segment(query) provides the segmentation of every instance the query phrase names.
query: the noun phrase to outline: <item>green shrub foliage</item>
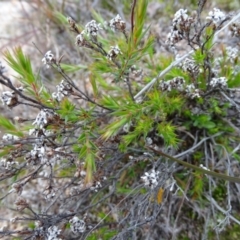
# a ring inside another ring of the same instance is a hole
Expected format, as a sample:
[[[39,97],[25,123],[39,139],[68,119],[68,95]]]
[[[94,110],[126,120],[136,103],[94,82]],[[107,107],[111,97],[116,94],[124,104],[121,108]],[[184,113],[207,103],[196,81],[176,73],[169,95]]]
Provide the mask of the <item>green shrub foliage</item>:
[[[162,36],[161,51],[157,48],[159,40],[154,33],[147,12],[148,0],[133,0],[131,7],[127,1],[123,2],[125,17],[118,14],[111,20],[96,11],[91,12],[93,20],[79,23],[72,17],[67,17],[48,3],[44,3],[52,10],[51,20],[64,31],[75,45],[68,49],[63,47],[58,58],[52,49],[43,54],[43,70],[34,72],[30,56],[25,55],[20,46],[4,52],[5,61],[16,73],[14,81],[1,64],[0,82],[5,88],[1,94],[3,105],[10,111],[32,109],[27,117],[17,116],[13,119],[1,115],[0,126],[3,133],[0,152],[1,158],[1,205],[13,211],[11,223],[0,230],[0,235],[14,239],[213,239],[221,239],[220,232],[227,233],[234,231],[231,239],[238,239],[240,221],[238,216],[240,172],[239,163],[239,122],[240,106],[239,101],[240,69],[238,65],[239,46],[232,43],[239,41],[240,27],[238,22],[239,14],[233,17],[214,7],[208,14],[205,8],[206,1],[199,1],[194,10],[180,9],[173,14],[169,32]],[[41,71],[57,78],[56,86],[50,88],[43,78]],[[84,61],[66,61],[67,51],[77,52]],[[112,7],[104,0],[102,5],[107,9]],[[222,36],[227,41],[221,42]]]

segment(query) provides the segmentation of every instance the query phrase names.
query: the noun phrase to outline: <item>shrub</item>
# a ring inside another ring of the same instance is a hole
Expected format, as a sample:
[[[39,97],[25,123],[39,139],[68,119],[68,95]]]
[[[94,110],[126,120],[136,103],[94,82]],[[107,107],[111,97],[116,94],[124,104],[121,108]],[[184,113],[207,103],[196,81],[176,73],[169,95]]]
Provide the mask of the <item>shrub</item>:
[[[230,40],[223,44],[219,40],[221,34],[228,33],[227,39],[238,40],[240,31],[238,21],[239,14],[232,18],[215,7],[206,17],[202,17],[205,1],[199,1],[198,8],[190,15],[186,9],[180,9],[175,13],[170,31],[166,38],[165,47],[171,54],[159,56],[156,51],[156,42],[150,26],[146,25],[148,0],[134,0],[130,12],[129,24],[119,14],[111,19],[105,19],[100,14],[93,12],[94,19],[81,28],[72,17],[66,17],[59,12],[54,15],[61,22],[61,26],[69,26],[76,44],[75,48],[91,57],[91,61],[83,65],[65,63],[64,50],[61,57],[56,57],[52,50],[47,51],[42,60],[46,71],[57,72],[61,79],[53,91],[41,80],[41,74],[34,73],[30,57],[26,56],[20,47],[4,52],[5,60],[18,75],[18,83],[14,83],[1,66],[0,73],[0,83],[10,89],[2,92],[2,103],[11,110],[25,106],[34,110],[28,118],[17,117],[13,120],[0,116],[0,125],[4,132],[1,144],[1,170],[2,204],[12,210],[14,227],[2,228],[1,235],[18,239],[191,239],[218,237],[221,231],[228,233],[235,227],[233,239],[239,236],[237,212],[239,188],[239,117],[238,87],[240,83],[240,72],[238,66],[238,47],[230,45]],[[78,71],[89,78],[88,88],[83,88],[83,81],[79,78]],[[180,43],[188,49],[183,55],[179,50]]]

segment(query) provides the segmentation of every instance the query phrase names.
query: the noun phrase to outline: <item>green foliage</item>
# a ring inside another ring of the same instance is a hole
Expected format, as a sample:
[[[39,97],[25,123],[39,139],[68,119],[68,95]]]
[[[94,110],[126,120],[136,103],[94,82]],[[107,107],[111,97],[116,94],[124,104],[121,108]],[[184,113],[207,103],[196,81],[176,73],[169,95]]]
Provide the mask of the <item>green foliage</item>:
[[[20,47],[18,47],[13,50],[13,53],[12,53],[8,50],[4,52],[5,59],[8,63],[11,68],[14,69],[22,78],[20,79],[29,85],[27,86],[31,86],[36,80],[32,69],[30,58],[25,55]]]
[[[63,70],[67,73],[72,73],[78,71],[82,69],[87,69],[87,66],[79,64],[77,65],[63,64],[62,62],[61,66]]]
[[[227,193],[226,184],[224,181],[219,181],[216,187],[212,192],[214,199],[217,199],[218,203],[220,201],[224,201],[225,198]]]
[[[18,130],[16,126],[8,119],[2,116],[0,116],[0,127],[4,129],[4,131],[8,132],[9,133],[17,136],[22,137],[23,135],[22,131]]]
[[[64,15],[60,12],[56,10],[54,12],[53,10],[53,15],[54,19],[59,21],[59,24],[67,24],[68,22],[65,15]]]
[[[91,240],[106,239],[110,239],[116,235],[117,231],[113,229],[110,230],[109,227],[104,227],[102,228],[97,231],[95,231],[97,232],[90,235],[92,236],[87,237],[87,240]]]
[[[5,147],[1,149],[0,153],[0,157],[4,157],[8,155],[13,149],[14,151],[14,147],[12,146],[5,146]]]
[[[88,183],[92,181],[93,177],[93,173],[96,171],[95,160],[97,156],[97,147],[91,139],[95,137],[91,131],[84,131],[79,137],[78,142],[80,145],[79,158],[80,160],[83,159],[85,163],[86,175],[85,181]]]
[[[74,166],[69,166],[71,167],[66,167],[62,169],[59,170],[58,176],[61,177],[68,177],[74,175],[75,171],[76,171],[76,167]],[[66,163],[67,165],[67,161],[65,161]]]
[[[194,115],[193,118],[194,119],[193,126],[200,128],[204,128],[209,129],[213,128],[217,125],[213,122],[215,121],[212,121],[211,116],[203,114],[199,114],[201,115]]]
[[[204,178],[202,173],[196,172],[195,171],[193,181],[192,185],[193,185],[191,190],[190,191],[192,195],[193,200],[194,199],[198,199],[203,197],[204,187],[204,182],[205,184]]]
[[[26,91],[37,100],[41,103],[43,103],[49,105],[48,100],[49,98],[50,100],[50,95],[48,92],[39,80],[34,74],[33,72],[30,58],[24,54],[21,48],[22,47],[16,47],[13,51],[12,53],[8,50],[4,52],[5,59],[9,65],[14,71],[20,75],[19,81],[23,84],[23,87],[25,91]]]
[[[240,231],[239,226],[236,222],[235,224],[230,225],[232,226],[227,226],[226,230],[222,233],[220,239],[223,240],[235,240],[239,239],[240,235]]]
[[[167,146],[171,146],[175,148],[176,148],[179,142],[176,132],[176,127],[169,123],[163,122],[165,123],[162,123],[158,124],[157,129],[158,133],[164,140],[165,145]]]
[[[59,108],[58,112],[65,121],[65,123],[71,122],[75,122],[79,119],[78,112],[79,111],[75,110],[75,106],[67,99],[64,99],[60,104],[60,110]]]

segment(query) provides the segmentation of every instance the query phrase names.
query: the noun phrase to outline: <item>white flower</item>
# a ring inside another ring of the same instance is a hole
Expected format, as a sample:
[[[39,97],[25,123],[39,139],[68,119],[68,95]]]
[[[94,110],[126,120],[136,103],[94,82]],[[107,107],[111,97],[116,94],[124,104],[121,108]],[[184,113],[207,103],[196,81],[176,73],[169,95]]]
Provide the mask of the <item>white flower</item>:
[[[174,29],[170,30],[172,31],[167,35],[167,38],[166,43],[170,45],[173,45],[183,39],[183,35],[181,31]]]
[[[205,18],[213,21],[212,22],[216,25],[221,22],[226,18],[225,14],[223,12],[216,8],[214,8],[213,11],[210,11],[209,14],[210,15]]]
[[[181,67],[182,67],[182,69],[186,72],[188,72],[192,74],[198,74],[199,72],[199,66],[195,64],[197,63],[192,59],[186,58],[188,59],[185,59]]]
[[[187,16],[189,15],[185,13],[187,13],[187,9],[181,9],[177,11],[174,16],[173,23],[177,23],[176,24],[183,21],[187,21],[189,16]]]
[[[18,162],[14,161],[8,161],[5,159],[1,159],[0,164],[0,168],[3,168],[7,170],[12,170],[15,164],[16,165],[18,166],[19,165]]]
[[[126,24],[121,18],[119,15],[119,13],[116,17],[110,20],[109,25],[112,30],[112,31],[116,31],[117,30],[122,32],[125,31],[126,25]]]
[[[28,132],[29,136],[34,135],[37,133],[37,129],[33,128],[34,129],[29,129],[29,134]]]
[[[114,59],[120,54],[122,54],[122,53],[119,47],[117,45],[115,46],[111,46],[111,48],[107,55],[107,57],[109,60],[113,60]]]
[[[76,36],[76,45],[79,45],[77,46],[82,47],[86,45],[87,41],[87,39],[86,41],[84,34],[85,36],[85,32],[84,29],[81,33]]]
[[[12,107],[17,105],[18,101],[17,95],[16,95],[14,91],[10,92],[11,91],[6,91],[2,93],[1,99],[4,105],[7,105],[8,107]]]
[[[174,18],[172,21],[172,28],[170,33],[168,34],[166,43],[170,45],[170,46],[174,46],[175,44],[181,40],[182,40],[185,35],[185,32],[188,32],[192,23],[195,21],[193,17],[189,17],[187,13],[187,9],[180,9],[175,13]]]
[[[171,91],[172,89],[176,89],[180,91],[182,91],[184,87],[185,83],[185,80],[181,77],[176,77],[171,80],[167,81],[161,81],[159,86],[162,91]]]
[[[231,63],[234,63],[237,58],[238,58],[239,52],[237,48],[235,46],[234,48],[229,46],[227,47],[226,48],[227,59],[230,60]]]
[[[52,98],[57,100],[59,103],[64,97],[64,95],[60,92],[55,93],[57,92],[53,92],[52,94]]]
[[[36,125],[41,129],[45,128],[50,122],[52,122],[57,115],[55,112],[49,109],[45,109],[41,110],[37,116],[35,121],[31,124],[34,125]]]
[[[72,87],[71,86],[69,83],[65,83],[65,82],[63,79],[60,84],[56,86],[57,90],[57,92],[54,92],[52,95],[53,98],[60,102],[64,97],[69,95],[72,91]]]
[[[99,30],[102,29],[101,26],[101,24],[97,24],[95,20],[91,20],[93,21],[88,22],[85,27],[86,33],[89,37],[89,35],[92,36],[97,36]]]
[[[147,186],[151,188],[152,189],[153,189],[158,185],[159,175],[159,171],[155,171],[153,168],[149,174],[149,172],[145,172],[144,174],[145,175],[140,178],[143,180],[145,186]]]
[[[67,19],[67,20],[71,27],[74,27],[76,23],[75,22],[72,18],[68,16]]]
[[[221,77],[217,78],[212,78],[209,84],[212,88],[220,87],[221,88],[226,88],[227,86],[227,79],[224,77]]]
[[[52,226],[48,228],[47,236],[47,240],[61,240],[58,236],[60,235],[61,231],[57,226]]]
[[[14,141],[18,141],[19,139],[19,137],[11,134],[4,134],[2,138],[3,141],[9,142]]]
[[[198,165],[201,166],[199,167],[205,170],[210,171],[210,169],[206,167],[202,164]]]
[[[200,93],[199,89],[196,89],[194,85],[195,84],[189,84],[191,85],[187,85],[185,91],[188,97],[192,98],[190,99],[200,98]]]
[[[54,197],[56,196],[56,193],[54,189],[47,189],[42,193],[46,196],[44,196],[46,200],[50,200],[55,198]]]
[[[43,146],[39,147],[35,144],[33,149],[30,152],[31,159],[35,160],[38,159],[43,163],[47,162],[46,161],[45,151],[45,147]]]
[[[240,23],[239,22],[237,23],[235,22],[231,24],[229,28],[232,34],[232,36],[239,37],[240,33]]]
[[[153,142],[152,138],[148,137],[147,136],[146,140],[145,140],[147,145],[149,145],[153,144]]]
[[[102,187],[102,186],[101,182],[97,181],[94,185],[90,187],[90,190],[97,192],[98,192],[98,189]]]
[[[48,53],[47,51],[43,59],[42,58],[42,62],[46,65],[47,65],[47,68],[49,68],[49,64],[54,63],[56,60],[54,56],[51,52],[52,51],[48,51]]]
[[[72,225],[70,227],[73,233],[77,234],[78,233],[83,233],[86,229],[86,225],[84,221],[85,220],[81,220],[77,217],[75,216],[68,222]]]

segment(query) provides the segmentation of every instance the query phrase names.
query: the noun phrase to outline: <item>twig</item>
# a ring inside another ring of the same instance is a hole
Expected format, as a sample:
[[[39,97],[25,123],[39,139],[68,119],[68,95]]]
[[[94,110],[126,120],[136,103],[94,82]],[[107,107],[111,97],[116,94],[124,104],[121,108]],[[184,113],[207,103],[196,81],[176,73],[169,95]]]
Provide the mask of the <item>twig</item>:
[[[101,221],[98,222],[89,232],[85,237],[84,239],[88,239],[87,238],[91,232],[99,226],[107,217],[111,214],[112,210],[110,210]],[[125,197],[120,201],[115,205],[118,206],[128,198],[129,198],[134,191],[141,188],[143,186],[139,185],[141,186],[137,186],[130,191],[126,196],[127,197]]]
[[[206,197],[217,209],[223,213],[223,214],[228,215],[229,218],[235,222],[240,225],[240,221],[231,215],[230,216],[229,212],[220,207],[217,203],[212,197],[206,196]]]
[[[181,160],[177,158],[171,156],[159,150],[157,150],[151,147],[147,147],[150,149],[154,152],[162,156],[180,164],[186,167],[187,168],[193,169],[205,174],[208,175],[218,178],[228,181],[234,182],[236,183],[240,183],[240,178],[236,177],[233,177],[225,174],[221,174],[213,171],[207,170],[203,168],[196,166],[187,162]]]

